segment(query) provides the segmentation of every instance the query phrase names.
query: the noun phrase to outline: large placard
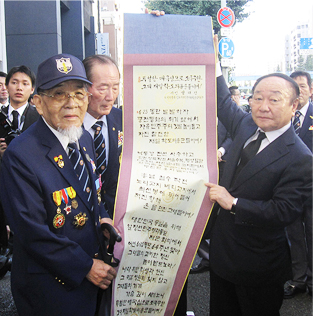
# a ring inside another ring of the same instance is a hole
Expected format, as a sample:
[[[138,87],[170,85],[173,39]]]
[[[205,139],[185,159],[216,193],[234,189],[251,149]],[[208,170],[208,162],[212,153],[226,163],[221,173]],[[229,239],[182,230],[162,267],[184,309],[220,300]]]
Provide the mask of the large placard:
[[[145,54],[124,54],[124,83],[125,87],[124,130],[125,140],[115,212],[115,224],[123,235],[123,245],[116,249],[117,256],[121,258],[117,277],[114,283],[112,311],[112,315],[172,315],[174,311],[209,216],[211,205],[204,182],[217,182],[217,173],[214,50],[207,53],[202,53],[197,55],[166,52],[160,56]],[[149,26],[162,21],[139,15],[137,21],[142,26],[143,21]],[[181,17],[169,16],[166,25],[174,25]],[[193,23],[203,26],[203,20],[193,20]],[[134,20],[132,16],[129,22],[133,27]],[[129,27],[125,20],[125,30]],[[212,21],[207,17],[205,23]],[[134,39],[133,44],[140,40]]]

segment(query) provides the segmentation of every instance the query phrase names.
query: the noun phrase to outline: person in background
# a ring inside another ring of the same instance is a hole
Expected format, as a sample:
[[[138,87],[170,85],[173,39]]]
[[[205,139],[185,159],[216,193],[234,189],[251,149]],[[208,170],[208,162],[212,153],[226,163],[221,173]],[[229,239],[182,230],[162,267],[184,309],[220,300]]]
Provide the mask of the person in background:
[[[5,82],[5,81],[7,74],[3,72],[0,72],[0,106],[7,106],[8,104],[8,93],[6,89]]]
[[[231,95],[232,100],[240,107],[241,106],[240,99],[240,92],[238,88],[238,86],[231,86],[230,88],[229,86],[229,90]]]
[[[86,71],[87,77],[92,83],[88,91],[92,94],[89,98],[89,102],[87,112],[84,121],[84,127],[94,139],[97,158],[97,170],[101,175],[102,185],[101,198],[111,218],[113,218],[115,200],[118,178],[123,140],[122,119],[122,110],[118,109],[114,105],[119,93],[120,74],[116,62],[110,57],[103,55],[94,55],[86,58],[83,62]]]
[[[284,291],[284,299],[292,298],[296,295],[307,291],[312,297],[312,206],[311,208],[312,202],[303,205],[303,214],[293,223],[287,227],[287,233],[290,246],[293,278],[286,283]],[[293,125],[296,133],[302,140],[310,150],[312,153],[312,144],[313,140],[312,136],[313,132],[313,105],[310,99],[313,89],[311,77],[309,73],[302,71],[296,71],[289,76],[294,79],[299,86],[300,90],[299,104],[293,121]]]
[[[30,105],[28,102],[29,97],[34,92],[36,76],[29,67],[23,65],[14,67],[10,70],[5,80],[6,88],[8,92],[10,101],[8,106],[3,108],[2,110],[0,122],[0,157],[2,157],[10,141],[21,132],[23,132],[31,125],[39,119],[39,115],[34,106]],[[11,123],[7,124],[7,119]]]

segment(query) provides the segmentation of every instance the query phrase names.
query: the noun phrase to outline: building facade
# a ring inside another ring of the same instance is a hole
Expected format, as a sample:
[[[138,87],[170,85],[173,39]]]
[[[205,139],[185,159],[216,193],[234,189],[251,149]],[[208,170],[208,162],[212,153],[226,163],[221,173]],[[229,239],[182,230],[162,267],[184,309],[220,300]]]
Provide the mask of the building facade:
[[[94,19],[92,12],[93,0],[55,0],[19,1],[1,0],[0,7],[0,36],[1,41],[0,70],[5,71],[10,69],[15,66],[24,64],[29,67],[36,73],[38,65],[44,60],[55,54],[64,53],[72,54],[82,60],[86,57],[95,53],[95,40]]]

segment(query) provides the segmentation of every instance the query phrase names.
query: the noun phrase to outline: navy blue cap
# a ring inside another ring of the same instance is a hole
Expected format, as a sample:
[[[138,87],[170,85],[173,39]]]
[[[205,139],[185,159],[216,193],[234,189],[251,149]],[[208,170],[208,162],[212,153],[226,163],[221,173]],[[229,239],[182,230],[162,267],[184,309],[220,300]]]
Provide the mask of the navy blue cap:
[[[93,84],[87,79],[85,69],[82,62],[76,57],[72,55],[68,54],[60,54],[49,58],[43,62],[38,66],[36,82],[36,87],[45,90],[50,89],[62,82],[69,80],[80,80],[90,84]]]

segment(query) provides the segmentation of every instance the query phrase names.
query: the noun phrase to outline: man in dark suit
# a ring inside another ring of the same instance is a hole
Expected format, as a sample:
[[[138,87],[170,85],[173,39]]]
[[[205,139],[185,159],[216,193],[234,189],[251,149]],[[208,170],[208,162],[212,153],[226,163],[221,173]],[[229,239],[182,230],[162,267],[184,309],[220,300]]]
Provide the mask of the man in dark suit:
[[[19,66],[13,67],[6,76],[5,81],[7,91],[9,95],[10,101],[9,105],[1,107],[0,120],[0,162],[8,144],[17,136],[22,132],[23,132],[40,117],[34,106],[28,104],[28,99],[34,91],[35,85],[35,75],[29,67],[23,66]],[[4,220],[1,224],[0,230],[2,238],[0,240],[3,250],[7,257],[7,262],[0,271],[0,277],[5,274],[6,270],[9,270],[11,266],[11,259],[13,248],[13,233],[6,224]],[[0,203],[0,217],[4,218],[3,210]],[[8,233],[10,237],[8,241]]]
[[[0,156],[2,157],[7,145],[12,139],[10,135],[15,135],[26,130],[31,125],[40,117],[34,106],[30,105],[28,102],[30,95],[34,92],[35,86],[35,75],[29,67],[23,65],[14,67],[10,70],[6,78],[6,86],[9,96],[10,101],[8,106],[2,108],[0,116]],[[13,132],[18,131],[17,134]]]
[[[272,74],[258,79],[253,89],[252,114],[245,113],[231,100],[229,91],[222,76],[217,77],[217,92],[218,116],[231,135],[233,142],[220,184],[208,183],[210,199],[215,203],[209,223],[211,241],[210,250],[210,315],[235,316],[243,315],[266,316],[278,316],[283,299],[283,285],[290,275],[291,269],[290,254],[285,232],[285,227],[294,221],[302,212],[302,204],[308,200],[311,193],[312,179],[312,154],[296,135],[290,123],[298,104],[299,88],[290,77],[280,74]]]
[[[309,202],[309,205],[304,205],[303,209],[303,213],[301,217],[297,219],[294,223],[287,227],[287,231],[291,254],[293,278],[287,282],[284,292],[284,298],[291,298],[300,293],[306,292],[308,287],[309,294],[312,295],[312,209]],[[298,83],[300,90],[299,105],[293,123],[296,132],[312,153],[313,115],[313,105],[310,101],[310,95],[312,94],[313,90],[311,77],[309,73],[302,71],[296,71],[289,76]]]
[[[116,274],[115,269],[101,260],[106,254],[103,244],[103,235],[100,228],[100,222],[112,223],[102,205],[98,200],[97,191],[100,191],[100,181],[96,171],[94,146],[90,135],[81,127],[88,103],[88,83],[83,65],[76,57],[66,54],[60,54],[50,58],[39,65],[37,76],[37,94],[33,98],[41,118],[11,143],[4,154],[0,182],[0,197],[10,224],[15,232],[14,247],[14,258],[12,266],[12,291],[19,315],[74,315],[95,316],[99,288],[107,289]]]
[[[84,121],[84,126],[94,139],[97,138],[97,128],[102,125],[100,136],[104,138],[100,145],[104,147],[99,149],[99,145],[95,143],[97,159],[97,165],[102,181],[102,200],[111,218],[113,218],[115,200],[118,178],[123,140],[122,121],[122,111],[114,106],[119,93],[120,74],[116,62],[108,56],[102,55],[95,55],[86,58],[83,62],[86,70],[87,78],[93,83],[89,90],[92,95],[89,99],[89,103],[86,115]],[[99,156],[105,156],[105,159],[99,159]]]

